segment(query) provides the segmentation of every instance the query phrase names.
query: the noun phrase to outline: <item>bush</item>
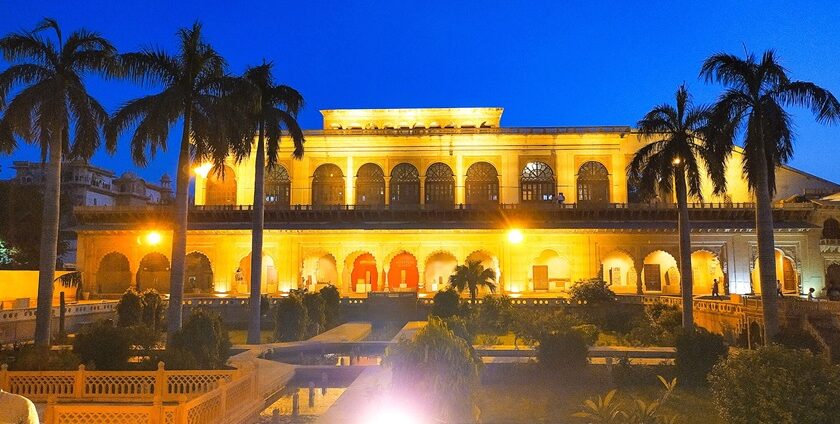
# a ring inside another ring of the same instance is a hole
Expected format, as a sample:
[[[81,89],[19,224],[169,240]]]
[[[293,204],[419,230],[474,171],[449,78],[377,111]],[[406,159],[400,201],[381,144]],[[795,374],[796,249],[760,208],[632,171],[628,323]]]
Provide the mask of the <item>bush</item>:
[[[142,321],[145,326],[156,332],[164,330],[163,322],[165,311],[162,296],[154,289],[147,289],[142,294],[143,307],[142,314]]]
[[[612,381],[618,387],[625,388],[648,387],[652,384],[655,384],[659,376],[665,377],[669,380],[673,378],[673,367],[669,365],[635,365],[626,357],[619,359],[612,369]]]
[[[606,303],[612,303],[616,301],[614,292],[609,287],[610,284],[600,279],[588,279],[586,280],[581,280],[573,284],[569,291],[570,295],[570,300],[575,303],[590,305]]]
[[[73,352],[79,356],[81,362],[91,369],[100,370],[123,370],[127,368],[129,358],[132,356],[132,343],[130,331],[115,326],[111,320],[101,320],[87,326],[77,333],[73,345]]]
[[[592,423],[606,424],[610,423],[621,424],[627,423],[642,424],[659,424],[676,423],[678,416],[664,415],[662,410],[674,391],[677,381],[673,379],[669,382],[662,377],[657,377],[664,387],[663,393],[656,399],[650,402],[639,399],[631,398],[631,402],[621,402],[616,399],[617,390],[612,390],[605,395],[592,399],[588,399],[582,406],[582,410],[572,415],[573,417],[580,418]]]
[[[717,364],[709,377],[714,403],[724,422],[732,424],[794,424],[837,423],[840,419],[840,402],[836,402],[836,394],[840,389],[840,368],[805,350],[795,350],[772,344],[754,351],[742,351]]]
[[[682,331],[682,320],[681,311],[676,307],[657,302],[646,306],[644,316],[637,320],[635,325],[628,334],[628,338],[635,344],[645,346],[674,346],[677,337]]]
[[[319,292],[324,302],[325,324],[325,330],[331,329],[339,325],[341,321],[340,314],[340,294],[338,288],[331,284],[322,288]]]
[[[421,421],[462,422],[473,422],[474,391],[478,384],[481,362],[466,342],[451,331],[441,319],[432,318],[426,326],[416,332],[412,339],[402,339],[387,349],[382,363],[392,371],[391,389],[396,400],[403,399],[413,399],[420,405],[434,405],[436,408],[425,408],[428,413],[437,415]]]
[[[569,375],[579,373],[585,368],[588,363],[588,346],[584,335],[578,331],[569,329],[556,332],[544,334],[539,337],[539,343],[536,350],[537,361],[546,373],[551,374]]]
[[[811,334],[802,328],[786,327],[782,327],[779,332],[774,338],[774,342],[783,346],[794,349],[805,349],[816,355],[822,354],[827,350],[823,343]]]
[[[275,310],[275,324],[274,337],[276,341],[284,342],[301,340],[306,337],[307,326],[309,321],[306,308],[300,296],[292,292],[288,297],[281,298],[277,304]]]
[[[694,332],[686,332],[679,335],[676,341],[676,353],[675,362],[677,375],[681,382],[690,386],[705,386],[707,382],[707,376],[717,362],[727,355],[728,348],[724,343],[723,337],[717,334],[711,333],[703,328],[697,327]]]
[[[576,325],[570,328],[582,334],[588,346],[592,346],[597,342],[600,332],[599,328],[595,325],[591,324],[579,324],[581,325]]]
[[[10,371],[65,371],[76,370],[80,363],[79,357],[70,350],[65,349],[57,350],[53,350],[48,347],[26,344],[24,345],[15,345],[10,349],[3,349],[0,345],[0,364],[7,364]]]
[[[477,330],[481,333],[490,336],[500,336],[506,334],[511,331],[513,318],[514,309],[511,300],[508,296],[498,296],[488,295],[483,298],[482,303],[478,305],[476,321]]]
[[[475,338],[475,334],[467,320],[459,316],[452,316],[442,320],[447,327],[451,331],[457,336],[461,338],[472,347],[473,339]]]
[[[447,288],[449,289],[438,291],[433,298],[433,304],[431,310],[430,315],[442,318],[448,318],[452,316],[459,315],[460,311],[460,297],[457,291],[452,288]]]
[[[167,349],[169,356],[183,356],[192,355],[194,360],[189,368],[194,369],[223,369],[230,354],[231,343],[226,329],[221,319],[217,314],[201,309],[195,309],[184,323],[181,329],[172,335],[171,342]],[[168,367],[175,369],[173,365]]]
[[[307,330],[307,336],[311,337],[316,335],[323,331],[326,322],[325,307],[325,302],[320,293],[303,291],[302,296],[302,301],[306,309],[308,321]]]
[[[130,327],[138,325],[143,322],[143,317],[144,301],[142,295],[132,288],[128,288],[122,295],[116,307],[117,317],[117,324],[121,327]]]

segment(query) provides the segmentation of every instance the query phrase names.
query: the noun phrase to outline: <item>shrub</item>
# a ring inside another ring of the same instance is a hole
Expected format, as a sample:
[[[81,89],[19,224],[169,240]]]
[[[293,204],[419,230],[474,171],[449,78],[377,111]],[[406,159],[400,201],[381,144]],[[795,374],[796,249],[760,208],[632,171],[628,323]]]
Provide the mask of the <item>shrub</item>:
[[[275,310],[275,324],[274,337],[276,341],[285,342],[302,340],[306,335],[307,325],[309,321],[306,308],[303,303],[302,298],[293,292],[287,297],[281,298],[277,304]]]
[[[319,292],[324,301],[325,323],[325,329],[330,329],[335,327],[340,324],[341,320],[340,315],[340,294],[338,288],[331,284],[322,288]]]
[[[600,331],[596,325],[590,324],[582,324],[574,326],[570,328],[582,334],[588,346],[592,346],[597,342]]]
[[[644,316],[640,317],[627,336],[634,344],[646,346],[654,345],[661,346],[674,346],[677,336],[682,332],[682,320],[681,311],[676,307],[657,302],[646,306]]]
[[[121,327],[130,327],[138,325],[143,322],[144,297],[138,292],[132,288],[128,288],[122,295],[116,307],[117,317],[117,324]]]
[[[609,287],[610,284],[600,279],[589,279],[585,280],[581,280],[573,284],[569,291],[570,295],[570,299],[573,303],[577,303],[590,305],[615,302],[615,293]]]
[[[584,369],[588,363],[588,347],[584,335],[578,331],[570,329],[556,332],[543,334],[539,338],[539,343],[536,350],[536,354],[537,360],[541,367],[549,374],[569,375],[578,373]]]
[[[311,337],[317,335],[324,329],[326,320],[325,307],[325,302],[320,293],[303,291],[302,296],[302,301],[307,311],[308,324],[307,327],[307,335]]]
[[[618,360],[616,364],[612,367],[612,381],[617,387],[626,388],[647,387],[656,382],[659,376],[667,377],[668,379],[672,379],[674,374],[672,366],[667,364],[653,365],[633,365],[627,356]]]
[[[582,410],[571,416],[583,419],[590,423],[607,424],[622,424],[626,423],[643,424],[656,424],[677,423],[677,417],[663,414],[661,410],[668,400],[676,387],[677,381],[673,379],[670,383],[662,377],[658,376],[665,389],[660,397],[650,402],[646,402],[638,399],[625,403],[618,401],[615,397],[617,390],[612,390],[604,396],[599,396],[595,399],[588,399],[582,406]]]
[[[709,377],[714,403],[724,422],[732,424],[794,424],[837,423],[840,419],[840,403],[836,401],[836,394],[840,388],[840,368],[805,350],[795,350],[772,344],[754,351],[742,351],[717,364]]]
[[[15,345],[10,349],[3,349],[0,346],[0,364],[7,364],[12,371],[59,371],[64,370],[68,371],[77,369],[80,363],[79,357],[70,350],[65,349],[57,350],[53,350],[48,347],[26,344],[24,345]]]
[[[131,334],[123,328],[116,327],[111,320],[101,320],[84,327],[81,331],[76,334],[73,346],[73,352],[78,355],[82,363],[91,369],[100,370],[121,370],[125,369],[132,354],[131,349],[132,345]]]
[[[461,338],[471,346],[475,335],[468,324],[467,320],[459,316],[452,316],[442,320],[451,331],[457,336]]]
[[[217,314],[201,309],[195,309],[183,324],[182,328],[172,335],[171,342],[167,347],[168,354],[175,356],[180,356],[192,355],[194,361],[189,368],[196,369],[223,369],[230,354],[231,343],[226,329],[221,319]]]
[[[164,330],[163,322],[165,311],[162,297],[159,292],[153,289],[147,289],[142,294],[143,307],[142,312],[142,321],[144,325],[156,332]]]
[[[460,314],[460,298],[458,292],[451,288],[448,289],[439,291],[433,296],[433,304],[431,310],[430,315],[442,318],[446,318]]]
[[[805,349],[816,355],[822,354],[826,349],[822,342],[809,332],[805,331],[803,328],[787,327],[782,327],[775,337],[774,342],[786,347],[796,349]]]
[[[513,313],[514,309],[511,300],[508,296],[498,296],[488,295],[483,298],[482,302],[477,309],[476,325],[479,332],[490,336],[501,336],[511,331],[513,318]]]
[[[439,415],[423,421],[462,422],[472,422],[472,412],[474,408],[474,391],[478,384],[481,362],[466,342],[451,331],[442,320],[433,317],[426,326],[416,332],[412,339],[402,339],[387,349],[382,364],[392,370],[391,388],[395,395],[395,399],[415,399],[419,405],[435,405],[435,408],[425,408],[429,413]]]
[[[727,355],[728,349],[722,336],[710,332],[699,327],[693,332],[686,332],[679,335],[676,341],[676,354],[675,361],[677,376],[684,384],[692,386],[705,386],[708,374],[719,360]]]

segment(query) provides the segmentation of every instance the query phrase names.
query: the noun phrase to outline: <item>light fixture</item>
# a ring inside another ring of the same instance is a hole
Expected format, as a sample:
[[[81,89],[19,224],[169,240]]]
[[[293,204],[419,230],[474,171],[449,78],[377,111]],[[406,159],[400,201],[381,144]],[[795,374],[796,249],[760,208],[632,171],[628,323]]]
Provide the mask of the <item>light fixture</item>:
[[[681,159],[679,157],[675,157],[672,162],[673,165],[679,165],[681,163]]]
[[[514,244],[518,244],[520,243],[524,240],[524,236],[522,232],[520,230],[516,229],[510,229],[507,236],[508,237],[508,241]]]
[[[160,243],[162,239],[162,235],[157,231],[151,231],[146,234],[145,239],[146,244],[154,246],[159,244]]]
[[[205,179],[212,168],[212,164],[208,163],[204,163],[194,168],[194,170],[195,174],[200,176]]]

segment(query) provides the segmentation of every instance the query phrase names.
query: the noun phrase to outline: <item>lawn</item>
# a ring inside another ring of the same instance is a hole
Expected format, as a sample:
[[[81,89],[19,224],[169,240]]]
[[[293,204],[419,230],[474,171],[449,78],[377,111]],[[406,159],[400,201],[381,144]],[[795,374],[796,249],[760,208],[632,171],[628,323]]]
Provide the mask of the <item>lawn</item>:
[[[247,330],[229,330],[228,333],[232,344],[246,344],[247,340]],[[270,330],[261,330],[261,343],[269,343],[273,342],[273,332]]]

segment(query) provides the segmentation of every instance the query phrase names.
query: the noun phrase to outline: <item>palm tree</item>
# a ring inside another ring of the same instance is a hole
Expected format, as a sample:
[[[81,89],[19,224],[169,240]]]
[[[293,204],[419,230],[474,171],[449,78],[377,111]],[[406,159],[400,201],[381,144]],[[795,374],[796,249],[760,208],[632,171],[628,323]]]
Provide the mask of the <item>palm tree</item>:
[[[705,80],[723,83],[728,87],[713,106],[711,123],[720,130],[716,134],[730,152],[738,133],[743,131],[743,173],[756,201],[756,226],[761,289],[766,340],[771,340],[778,332],[779,324],[777,299],[774,294],[776,290],[775,260],[772,206],[772,198],[775,193],[775,167],[786,163],[793,155],[793,136],[791,118],[784,108],[791,106],[808,107],[815,115],[818,122],[831,123],[840,119],[840,104],[830,92],[810,82],[793,81],[788,77],[787,72],[777,61],[774,51],[768,49],[759,60],[753,53],[743,58],[728,54],[717,54],[710,57],[703,63],[700,74]]]
[[[638,150],[628,167],[628,173],[631,179],[637,181],[640,194],[644,197],[654,196],[657,190],[664,193],[675,192],[678,206],[678,222],[681,289],[683,308],[683,327],[688,330],[693,329],[693,280],[691,260],[690,222],[688,212],[688,195],[702,200],[701,185],[701,165],[707,169],[717,193],[725,192],[725,178],[722,165],[723,159],[716,155],[717,150],[708,145],[703,135],[707,130],[708,108],[701,106],[694,106],[687,88],[683,85],[676,91],[676,105],[664,104],[655,107],[637,123],[640,136],[655,140]]]
[[[260,310],[261,281],[265,198],[264,190],[265,170],[267,165],[270,169],[276,167],[280,140],[284,129],[286,129],[294,145],[293,157],[300,159],[303,154],[304,135],[296,119],[299,111],[303,105],[303,97],[291,87],[276,84],[272,72],[273,63],[265,63],[261,65],[248,68],[243,75],[244,80],[249,83],[252,94],[254,109],[248,118],[253,132],[258,135],[257,139],[255,163],[255,184],[253,201],[250,298],[250,315],[248,337],[248,344],[260,344],[261,315]],[[252,142],[241,144],[248,150],[249,156]]]
[[[0,123],[0,151],[11,151],[19,138],[40,146],[42,161],[46,163],[39,268],[39,280],[36,319],[35,343],[44,346],[50,345],[50,324],[52,308],[54,274],[56,263],[60,206],[60,181],[62,160],[89,159],[102,143],[101,129],[108,120],[108,113],[88,92],[82,79],[85,75],[92,73],[107,77],[114,76],[116,49],[99,34],[82,29],[75,31],[65,40],[56,19],[46,18],[30,32],[13,33],[0,39],[0,52],[12,65],[0,74],[0,109],[4,110]],[[12,89],[17,89],[16,95],[6,104],[5,99]],[[115,142],[108,141],[105,148],[111,153],[115,150]],[[52,30],[55,39],[41,34],[44,30]]]
[[[171,256],[170,297],[167,320],[169,338],[181,327],[183,288],[185,268],[190,173],[193,160],[211,160],[218,165],[223,163],[229,152],[230,140],[242,136],[233,132],[236,115],[227,103],[221,101],[230,90],[233,80],[225,74],[226,62],[201,36],[201,24],[195,23],[192,27],[179,30],[177,34],[180,42],[178,55],[172,55],[158,49],[148,48],[136,53],[123,54],[120,58],[122,71],[126,77],[143,85],[164,87],[161,92],[129,101],[116,110],[106,130],[106,138],[113,143],[120,134],[134,127],[131,143],[133,161],[142,166],[147,163],[147,155],[152,158],[159,149],[165,149],[170,128],[179,120],[183,123],[176,176],[175,215]]]
[[[480,261],[474,260],[467,260],[466,265],[458,265],[453,273],[449,278],[450,286],[460,292],[466,289],[469,290],[472,304],[476,304],[476,298],[477,292],[480,286],[484,286],[495,292],[496,285],[495,284],[496,272],[491,268],[484,268]]]

